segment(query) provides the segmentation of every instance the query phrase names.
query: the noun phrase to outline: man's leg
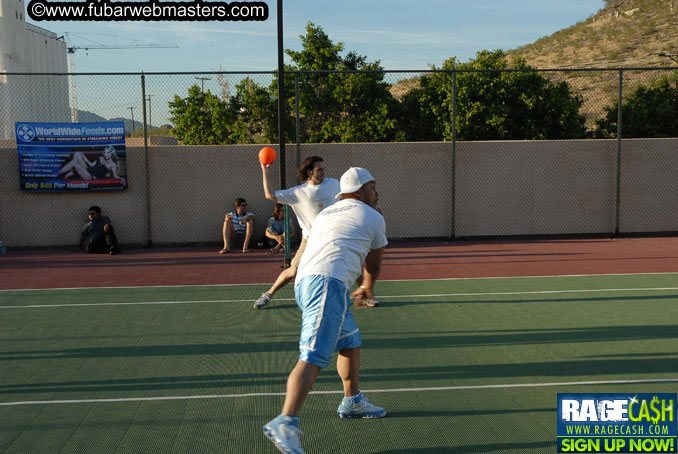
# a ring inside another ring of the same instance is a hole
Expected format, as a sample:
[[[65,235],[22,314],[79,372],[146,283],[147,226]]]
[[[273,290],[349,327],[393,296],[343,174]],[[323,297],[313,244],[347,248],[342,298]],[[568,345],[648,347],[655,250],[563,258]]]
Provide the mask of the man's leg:
[[[234,234],[234,230],[232,220],[225,218],[223,226],[222,231],[224,247],[220,252],[221,253],[230,252],[230,241]]]
[[[272,286],[268,291],[263,293],[255,302],[253,306],[254,309],[263,309],[270,303],[271,299],[275,293],[286,285],[291,281],[295,279],[297,272],[297,268],[291,266],[280,273],[277,278],[275,282]]]
[[[321,368],[307,362],[299,360],[295,367],[290,374],[287,381],[285,398],[281,414],[288,416],[296,417],[308,394],[311,390],[319,373]]]
[[[359,392],[359,380],[360,358],[360,347],[359,347],[340,350],[337,359],[337,370],[343,384],[344,392],[344,397],[351,397],[357,395]]]
[[[281,452],[289,454],[304,454],[299,441],[299,420],[297,416],[321,369],[328,366],[341,326],[342,312],[329,284],[325,284],[329,278],[322,276],[310,276],[302,281],[295,289],[295,297],[302,312],[302,325],[300,339],[300,355],[298,361],[288,377],[285,398],[281,413],[263,426],[263,432],[276,446]]]
[[[289,267],[280,274],[268,292],[272,296],[279,290],[286,285],[291,281],[295,279],[297,272],[298,267],[306,247],[307,241],[306,239],[303,239]]]
[[[267,293],[268,293],[272,296],[279,290],[285,286],[291,281],[295,279],[297,272],[297,267],[289,267],[280,273],[278,277]]]
[[[254,231],[254,221],[250,219],[250,220],[247,221],[246,225],[246,229],[244,241],[243,246],[243,252],[249,252],[249,244]]]
[[[286,285],[296,277],[298,267],[306,246],[306,239],[303,239],[291,263],[290,267],[281,272],[274,283],[268,291],[263,293],[254,303],[254,309],[262,309],[266,307],[275,293]]]
[[[106,238],[103,236],[92,242],[86,245],[85,249],[87,253],[104,253],[108,252],[106,242]]]
[[[345,316],[337,346],[339,353],[337,361],[337,370],[343,384],[344,396],[337,410],[338,415],[342,418],[380,418],[386,416],[386,410],[371,403],[359,390],[359,378],[361,343],[362,343],[357,325],[350,311],[347,311]],[[350,298],[347,288],[345,305],[350,306]]]

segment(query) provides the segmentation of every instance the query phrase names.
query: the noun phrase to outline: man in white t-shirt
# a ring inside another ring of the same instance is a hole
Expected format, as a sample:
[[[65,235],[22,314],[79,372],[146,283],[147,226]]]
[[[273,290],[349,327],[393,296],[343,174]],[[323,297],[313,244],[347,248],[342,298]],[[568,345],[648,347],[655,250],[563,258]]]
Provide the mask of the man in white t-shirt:
[[[306,159],[297,172],[300,180],[305,183],[288,189],[272,191],[269,177],[269,165],[261,164],[263,179],[263,188],[267,199],[280,203],[290,205],[295,212],[302,230],[302,240],[295,256],[291,262],[291,266],[282,272],[268,291],[262,294],[255,302],[253,308],[258,309],[263,309],[269,304],[274,294],[295,278],[298,266],[306,246],[312,223],[319,212],[336,201],[335,196],[340,192],[340,186],[338,180],[331,178],[325,178],[325,167],[322,157],[313,156]]]
[[[262,427],[265,434],[283,453],[299,454],[304,452],[299,442],[298,413],[320,370],[328,366],[333,352],[338,350],[337,369],[343,384],[344,397],[337,411],[340,418],[379,418],[387,415],[384,409],[370,403],[358,389],[361,339],[358,327],[349,308],[352,297],[356,297],[356,306],[364,298],[371,298],[373,286],[378,277],[384,250],[387,243],[384,217],[375,209],[379,198],[372,175],[364,168],[351,167],[341,178],[340,201],[320,212],[315,220],[297,273],[295,285],[295,298],[302,312],[302,323],[299,360],[288,378],[285,398],[281,414]],[[363,261],[365,265],[361,286],[350,295],[351,286],[361,275]]]

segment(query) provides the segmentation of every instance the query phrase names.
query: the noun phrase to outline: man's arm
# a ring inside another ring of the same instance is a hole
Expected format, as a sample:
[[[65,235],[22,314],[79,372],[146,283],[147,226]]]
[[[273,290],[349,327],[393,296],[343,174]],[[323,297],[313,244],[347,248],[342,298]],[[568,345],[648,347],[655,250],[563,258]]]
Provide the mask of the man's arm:
[[[365,262],[365,267],[363,271],[363,279],[359,288],[351,294],[351,298],[357,298],[353,301],[356,306],[360,306],[363,298],[373,298],[373,287],[379,275],[382,260],[385,248],[385,246],[378,249],[371,250],[366,257]]]
[[[268,173],[270,168],[270,164],[267,165],[261,164],[263,179],[263,187],[266,198],[275,202],[279,202],[275,194],[275,191],[271,189],[271,185],[269,179]]]

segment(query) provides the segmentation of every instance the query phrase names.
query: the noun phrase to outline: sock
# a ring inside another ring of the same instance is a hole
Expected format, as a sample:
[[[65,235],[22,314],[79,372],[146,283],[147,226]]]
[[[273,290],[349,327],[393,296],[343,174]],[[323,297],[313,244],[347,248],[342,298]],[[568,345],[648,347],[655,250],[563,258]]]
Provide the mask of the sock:
[[[288,424],[290,424],[296,427],[300,426],[299,425],[299,418],[291,416],[281,414],[276,418]]]
[[[360,402],[362,399],[362,392],[357,392],[359,393],[354,396],[348,397],[344,397],[343,399],[343,403],[347,405],[351,405]]]

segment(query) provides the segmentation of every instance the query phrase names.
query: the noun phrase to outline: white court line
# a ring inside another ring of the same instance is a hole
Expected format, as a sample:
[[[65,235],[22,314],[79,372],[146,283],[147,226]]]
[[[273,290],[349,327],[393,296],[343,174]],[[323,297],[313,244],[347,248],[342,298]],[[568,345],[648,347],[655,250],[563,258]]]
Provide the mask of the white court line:
[[[413,279],[404,279],[380,280],[377,282],[404,282],[449,281],[480,280],[497,279],[527,279],[550,278],[587,277],[621,276],[664,275],[678,275],[678,272],[658,272],[656,273],[622,273],[600,274],[548,275],[526,276],[499,276],[477,277],[453,278]],[[39,288],[41,289],[0,289],[0,293],[11,292],[46,291],[73,290],[112,289],[181,288],[206,287],[231,287],[267,286],[271,283],[251,283],[249,284],[205,284],[171,285],[139,286],[113,286],[99,287],[95,286],[87,287]]]
[[[564,386],[599,385],[632,384],[667,383],[678,383],[678,378],[674,379],[650,379],[628,380],[594,381],[566,382],[509,384],[481,385],[471,385],[419,388],[403,388],[362,390],[367,393],[422,392],[485,389],[526,388],[541,387]],[[215,399],[280,396],[285,396],[284,392],[270,392],[265,393],[224,394],[206,395],[178,396],[138,397],[102,399],[55,400],[47,401],[24,401],[0,403],[1,406],[39,405],[60,404],[129,402],[150,401],[190,400],[199,399]],[[335,394],[343,394],[343,390],[332,390],[330,391],[311,391],[310,394],[318,395]]]
[[[500,296],[523,295],[557,294],[580,293],[593,293],[608,292],[661,291],[678,290],[678,287],[658,287],[656,288],[628,288],[606,289],[583,289],[540,291],[511,292],[458,293],[432,294],[392,295],[379,295],[378,299],[417,298],[421,298],[473,296]],[[63,307],[96,306],[116,306],[139,305],[160,305],[183,304],[210,303],[234,303],[251,302],[251,298],[242,300],[203,300],[179,301],[126,302],[96,303],[78,303],[38,305],[0,306],[0,310],[5,309],[44,308]],[[294,301],[294,298],[276,298],[275,301]]]

